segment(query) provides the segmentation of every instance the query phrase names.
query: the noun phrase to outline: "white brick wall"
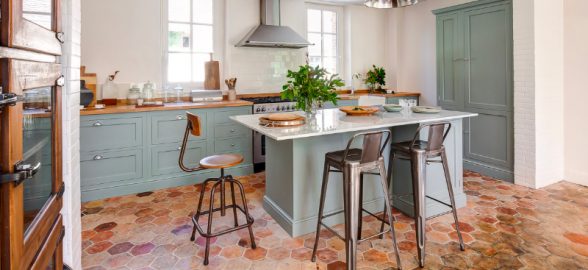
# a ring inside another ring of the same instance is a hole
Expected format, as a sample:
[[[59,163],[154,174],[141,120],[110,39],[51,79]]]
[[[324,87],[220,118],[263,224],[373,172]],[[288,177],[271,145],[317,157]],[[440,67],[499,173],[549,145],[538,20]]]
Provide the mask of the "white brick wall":
[[[535,140],[535,68],[534,9],[534,4],[533,0],[518,0],[513,2],[513,31],[514,45],[513,49],[514,71],[514,109],[515,173],[515,183],[521,185],[531,187],[535,187],[535,152],[536,147]]]
[[[64,202],[62,213],[66,230],[64,241],[64,262],[74,269],[81,269],[81,228],[80,205],[81,201],[80,194],[80,172],[79,117],[80,66],[81,48],[80,50],[81,22],[81,5],[80,0],[63,0],[62,3],[63,32],[65,33],[66,41],[63,47],[63,55],[61,61],[63,65],[63,73],[66,78],[66,84],[63,89],[63,157],[64,165],[63,170],[65,187]]]

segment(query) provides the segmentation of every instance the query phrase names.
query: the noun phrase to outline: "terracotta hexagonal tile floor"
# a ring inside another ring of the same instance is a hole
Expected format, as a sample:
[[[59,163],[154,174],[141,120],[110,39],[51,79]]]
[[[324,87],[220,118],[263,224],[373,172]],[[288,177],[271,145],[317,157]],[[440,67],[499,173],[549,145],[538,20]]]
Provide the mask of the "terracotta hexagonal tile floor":
[[[238,231],[211,239],[210,266],[202,266],[205,238],[199,237],[192,244],[189,240],[192,229],[191,219],[200,185],[184,186],[84,203],[82,241],[84,269],[314,269],[345,269],[344,243],[327,230],[322,231],[316,263],[310,261],[314,234],[291,239],[263,209],[262,202],[265,185],[265,174],[256,174],[238,178],[245,186],[251,213],[256,221],[253,226],[258,248],[252,251],[247,230]],[[539,190],[534,190],[509,184],[466,171],[464,186],[468,199],[467,206],[459,210],[460,224],[466,244],[466,251],[460,252],[451,214],[427,220],[427,269],[588,269],[588,188],[564,182]],[[389,234],[384,240],[376,239],[362,243],[358,248],[358,269],[392,269],[397,265]],[[404,269],[416,268],[416,250],[413,221],[408,217],[396,212],[396,228]],[[224,217],[214,216],[214,228],[223,229],[232,225],[232,213]],[[371,217],[365,217],[364,232],[371,233],[377,231],[381,223]],[[240,216],[240,222],[245,222],[244,217]]]

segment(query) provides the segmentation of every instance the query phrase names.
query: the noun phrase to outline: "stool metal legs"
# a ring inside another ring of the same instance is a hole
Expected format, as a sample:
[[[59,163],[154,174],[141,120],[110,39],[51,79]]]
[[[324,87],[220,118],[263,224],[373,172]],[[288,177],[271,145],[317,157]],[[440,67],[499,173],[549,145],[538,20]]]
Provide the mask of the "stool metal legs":
[[[459,224],[456,207],[453,188],[450,175],[448,166],[446,153],[444,149],[441,153],[441,160],[443,167],[449,195],[456,229],[459,241],[460,247],[460,248],[463,252],[465,250],[465,246],[463,242],[462,235],[460,231]]]
[[[323,218],[329,217],[340,212],[324,215],[325,200],[328,184],[329,172],[331,171],[329,162],[325,161],[320,199],[317,227],[314,246],[311,260],[315,263],[321,226],[324,226],[345,242],[346,251],[347,269],[355,269],[356,265],[357,245],[362,241],[379,236],[386,232],[382,231],[378,234],[369,237],[365,239],[361,239],[360,234],[362,212],[364,211],[362,207],[362,195],[363,175],[362,170],[379,168],[380,183],[385,195],[385,209],[387,209],[382,220],[386,217],[388,218],[388,224],[390,224],[398,269],[401,269],[401,265],[399,251],[397,244],[393,220],[392,210],[388,192],[388,187],[384,160],[381,159],[376,162],[372,163],[371,168],[364,168],[358,163],[346,163],[342,170],[343,176],[344,203],[345,227],[345,235],[342,237],[322,223]]]
[[[251,241],[251,247],[255,249],[256,245],[252,227],[254,221],[248,211],[247,202],[243,185],[231,176],[224,176],[224,170],[221,170],[221,177],[208,179],[202,184],[196,212],[192,219],[194,226],[190,240],[195,241],[196,231],[198,231],[200,235],[206,238],[204,265],[208,265],[209,261],[210,243],[211,238],[233,232],[241,229],[248,228]],[[213,216],[214,212],[220,211],[222,216],[224,216],[227,208],[232,208],[235,227],[218,232],[213,233],[212,230]],[[210,191],[210,198],[209,209],[206,211],[202,211],[203,200],[207,185],[212,182],[215,182]],[[230,184],[232,205],[226,205],[225,199],[225,185],[226,183]],[[206,232],[201,228],[198,222],[201,215],[208,215],[208,220]],[[237,209],[241,211],[246,216],[246,223],[241,225],[238,224]],[[240,192],[243,206],[242,207],[236,204],[235,195],[235,184]],[[216,208],[214,207],[215,195],[216,191],[220,188],[220,207]]]
[[[413,189],[414,207],[414,214],[418,259],[420,267],[424,267],[425,261],[425,235],[426,213],[425,185],[426,177],[426,152],[422,151],[415,151],[411,153],[411,165]]]

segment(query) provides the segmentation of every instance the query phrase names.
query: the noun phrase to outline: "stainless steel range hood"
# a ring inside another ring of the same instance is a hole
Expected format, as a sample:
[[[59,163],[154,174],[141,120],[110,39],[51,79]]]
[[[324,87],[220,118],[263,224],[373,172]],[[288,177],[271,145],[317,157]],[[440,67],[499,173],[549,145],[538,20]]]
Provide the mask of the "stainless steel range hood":
[[[260,47],[283,48],[303,48],[313,44],[309,42],[289,27],[281,25],[280,10],[280,0],[261,0],[261,24],[249,32],[236,46],[239,47]]]

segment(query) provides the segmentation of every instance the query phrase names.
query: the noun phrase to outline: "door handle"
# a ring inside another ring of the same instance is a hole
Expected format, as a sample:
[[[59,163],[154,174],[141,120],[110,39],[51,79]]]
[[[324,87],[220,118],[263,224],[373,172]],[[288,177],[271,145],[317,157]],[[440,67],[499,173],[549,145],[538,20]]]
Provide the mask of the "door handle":
[[[14,173],[4,174],[1,175],[0,180],[1,183],[13,182],[15,185],[19,185],[24,181],[31,178],[38,173],[42,165],[41,162],[37,162],[37,163],[33,165],[24,163],[21,161],[14,165]]]

